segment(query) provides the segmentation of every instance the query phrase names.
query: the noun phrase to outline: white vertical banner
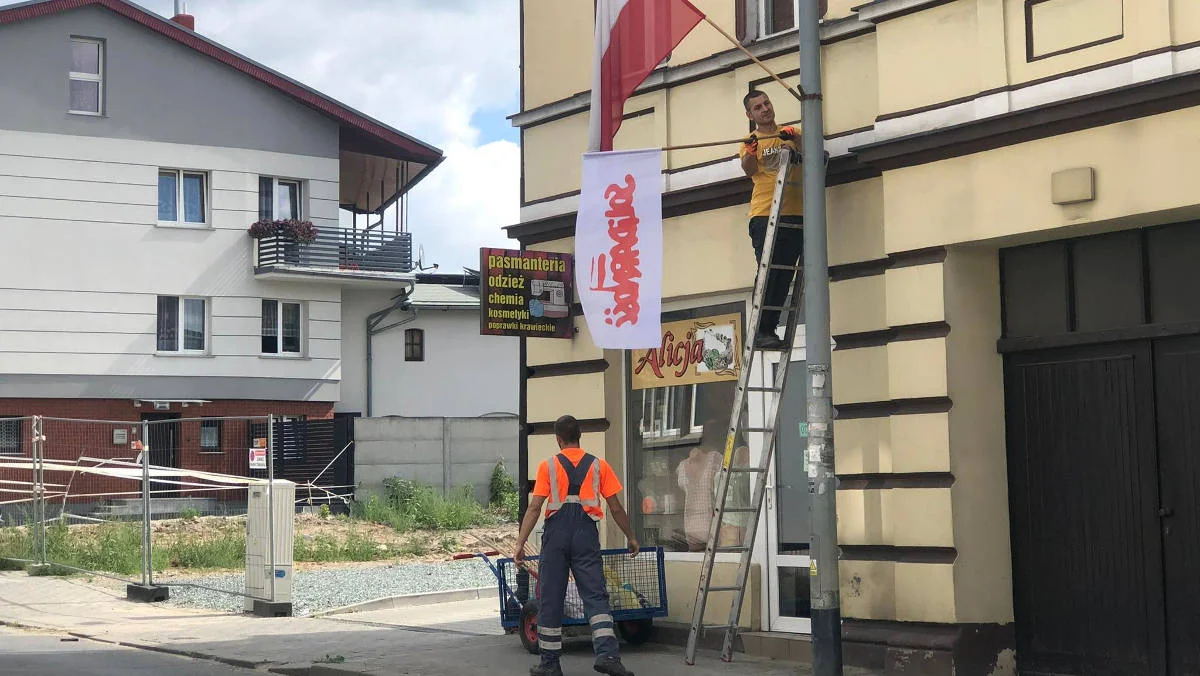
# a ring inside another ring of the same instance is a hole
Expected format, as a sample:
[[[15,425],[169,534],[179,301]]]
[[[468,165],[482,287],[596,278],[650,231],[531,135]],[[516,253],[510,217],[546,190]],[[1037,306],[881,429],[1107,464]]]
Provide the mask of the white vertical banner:
[[[662,240],[662,150],[645,150],[585,153],[583,157],[582,186],[575,238],[576,286],[594,343],[602,349],[638,349],[660,346],[663,255]]]

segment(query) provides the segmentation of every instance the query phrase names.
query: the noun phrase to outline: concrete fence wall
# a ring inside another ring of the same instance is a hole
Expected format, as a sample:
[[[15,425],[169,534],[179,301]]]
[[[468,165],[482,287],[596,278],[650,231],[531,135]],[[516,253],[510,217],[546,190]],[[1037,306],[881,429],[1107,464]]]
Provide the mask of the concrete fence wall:
[[[384,495],[384,479],[399,477],[421,481],[446,490],[468,484],[472,486],[477,499],[485,503],[489,496],[489,482],[496,463],[502,460],[508,473],[515,477],[518,473],[518,422],[516,417],[474,418],[423,418],[383,417],[356,419],[354,424],[356,493],[359,500],[370,494]]]

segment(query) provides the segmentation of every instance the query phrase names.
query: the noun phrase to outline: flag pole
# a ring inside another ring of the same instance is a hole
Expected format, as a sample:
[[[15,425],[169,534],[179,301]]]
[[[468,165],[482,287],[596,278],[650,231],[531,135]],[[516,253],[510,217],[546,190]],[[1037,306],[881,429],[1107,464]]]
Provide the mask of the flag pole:
[[[795,98],[802,103],[804,91],[799,85],[794,89],[788,85],[759,59],[751,53],[748,49],[705,14],[703,18],[709,24],[760,67],[773,79],[782,86]]]
[[[661,148],[662,151],[671,151],[711,147],[725,145],[740,144],[750,140],[750,136],[736,139],[708,142],[681,145],[667,146]],[[758,140],[780,138],[780,134],[771,134],[754,137]]]

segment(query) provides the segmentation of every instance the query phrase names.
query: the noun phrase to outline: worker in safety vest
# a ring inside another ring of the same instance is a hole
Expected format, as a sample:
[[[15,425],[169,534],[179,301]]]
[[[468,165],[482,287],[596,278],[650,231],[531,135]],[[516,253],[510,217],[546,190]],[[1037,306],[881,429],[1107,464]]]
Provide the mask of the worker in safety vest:
[[[564,416],[555,421],[554,430],[561,453],[539,465],[535,485],[516,545],[515,563],[522,566],[524,547],[545,506],[545,521],[539,570],[541,587],[538,627],[541,662],[530,670],[531,676],[561,676],[562,618],[569,573],[573,573],[590,627],[596,656],[595,671],[612,676],[634,676],[621,664],[603,569],[598,523],[604,516],[602,500],[607,504],[613,519],[627,537],[631,558],[640,550],[619,496],[622,486],[609,464],[579,448],[581,428],[573,416]]]

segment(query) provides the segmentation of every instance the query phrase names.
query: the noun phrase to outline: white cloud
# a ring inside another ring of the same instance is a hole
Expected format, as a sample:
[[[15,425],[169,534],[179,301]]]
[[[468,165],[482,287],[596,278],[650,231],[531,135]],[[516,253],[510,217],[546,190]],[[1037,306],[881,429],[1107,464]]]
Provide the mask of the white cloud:
[[[444,151],[447,159],[411,193],[409,216],[416,243],[424,245],[427,263],[439,263],[443,272],[458,272],[462,266],[478,267],[478,248],[483,245],[513,245],[500,229],[519,220],[519,147],[511,141],[482,138],[472,122],[487,115],[490,129],[498,129],[504,115],[515,112],[519,102],[519,0],[191,0],[187,3],[199,33]],[[142,5],[167,17],[173,14],[172,0],[141,0]]]

